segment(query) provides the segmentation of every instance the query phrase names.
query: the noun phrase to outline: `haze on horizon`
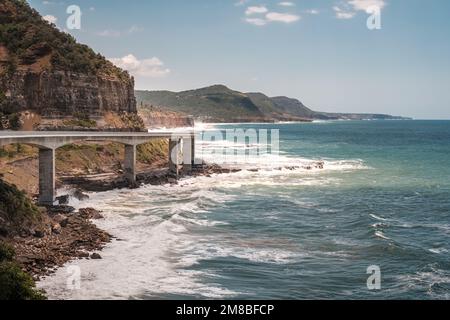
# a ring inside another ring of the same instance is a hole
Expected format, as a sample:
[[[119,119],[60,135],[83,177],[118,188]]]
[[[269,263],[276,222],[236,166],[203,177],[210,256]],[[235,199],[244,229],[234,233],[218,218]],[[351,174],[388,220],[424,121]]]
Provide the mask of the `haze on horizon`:
[[[450,119],[450,4],[449,0],[295,0],[289,1],[261,0],[200,0],[196,1],[174,0],[161,1],[119,0],[100,1],[96,0],[28,0],[32,6],[61,29],[71,33],[79,42],[87,44],[135,76],[137,89],[181,91],[218,84],[223,84],[235,90],[246,92],[262,92],[271,96],[287,96],[298,99],[314,110],[333,112],[382,113],[414,117],[418,119]],[[67,9],[68,5],[78,5],[82,11],[81,30],[66,30]],[[381,7],[381,30],[369,30],[366,25],[369,14],[365,11],[371,4]]]

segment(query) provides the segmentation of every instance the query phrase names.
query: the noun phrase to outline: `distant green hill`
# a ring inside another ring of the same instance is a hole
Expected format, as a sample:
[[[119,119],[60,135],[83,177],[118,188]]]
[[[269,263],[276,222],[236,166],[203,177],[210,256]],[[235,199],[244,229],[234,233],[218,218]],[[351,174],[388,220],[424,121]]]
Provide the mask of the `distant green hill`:
[[[300,116],[285,112],[280,108],[268,97],[260,93],[243,93],[232,90],[222,85],[215,85],[213,86],[199,89],[180,92],[160,91],[136,91],[135,93],[138,104],[143,109],[149,106],[155,106],[191,115],[200,120],[214,122],[270,122],[283,120],[286,121],[309,121]]]
[[[357,120],[364,119],[404,119],[401,117],[396,117],[388,115],[366,114],[355,114],[333,113],[316,112],[307,107],[298,100],[286,97],[269,97],[261,93],[243,93],[232,90],[222,85],[215,85],[213,86],[199,89],[180,92],[162,91],[135,91],[135,95],[138,103],[138,108],[144,109],[149,106],[153,106],[162,108],[191,115],[200,120],[208,122],[264,122],[287,121],[309,121],[318,119],[322,120],[345,119]]]
[[[186,91],[177,93],[168,91],[136,91],[135,94],[139,105],[151,105],[161,107],[173,111],[185,113],[204,120],[219,122],[258,121],[270,121],[267,117],[250,98],[250,97],[242,93],[231,90],[224,86],[217,85],[201,89]]]

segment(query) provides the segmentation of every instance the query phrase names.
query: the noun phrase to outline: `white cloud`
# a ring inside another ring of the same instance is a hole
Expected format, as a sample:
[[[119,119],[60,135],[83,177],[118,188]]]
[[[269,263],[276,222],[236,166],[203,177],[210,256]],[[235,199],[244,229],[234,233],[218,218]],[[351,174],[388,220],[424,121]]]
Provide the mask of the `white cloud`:
[[[305,11],[307,14],[316,15],[320,13],[317,9],[310,9]]]
[[[349,19],[353,18],[356,14],[355,12],[344,10],[338,7],[339,6],[334,6],[333,9],[334,10],[336,14],[336,18],[341,19]]]
[[[346,0],[346,2],[341,2],[338,6],[334,6],[333,9],[336,14],[336,18],[341,19],[350,19],[354,17],[358,11],[364,11],[369,13],[371,7],[377,7],[383,9],[387,5],[386,0]]]
[[[240,0],[234,4],[236,5],[234,6],[242,6],[246,4],[249,0]]]
[[[264,6],[250,6],[252,7],[248,7],[245,13],[247,16],[255,14],[260,14],[267,13],[268,11],[268,9]]]
[[[130,72],[132,75],[137,76],[156,78],[165,77],[171,72],[170,69],[164,67],[164,63],[160,59],[156,57],[145,59],[140,60],[132,54],[129,54],[121,58],[109,58],[110,61],[117,66]]]
[[[134,25],[130,27],[127,32],[130,34],[138,32],[144,31],[144,28],[140,27],[136,25]]]
[[[245,21],[256,26],[262,26],[266,25],[268,21],[264,19],[258,18],[246,18]]]
[[[51,1],[46,0],[42,1],[42,4],[45,5],[64,5],[64,2],[62,1]]]
[[[279,2],[278,4],[281,6],[290,7],[295,6],[295,3],[291,2]]]
[[[297,15],[284,13],[271,12],[267,14],[266,15],[266,19],[269,21],[279,22],[288,23],[292,23],[297,21],[300,20],[300,16]]]
[[[122,31],[110,29],[103,30],[99,32],[96,33],[97,36],[106,37],[119,37],[124,35],[128,35],[143,31],[144,30],[143,28],[136,25],[132,25],[128,30]]]
[[[257,26],[263,26],[268,24],[272,22],[291,23],[298,21],[301,17],[295,14],[287,13],[281,13],[269,11],[266,6],[251,6],[246,8],[245,15],[247,16],[244,20],[248,23]],[[291,4],[291,2],[282,2],[278,4],[284,4],[284,6],[289,6],[291,5],[286,5],[287,3]]]
[[[57,20],[58,20],[55,16],[51,15],[47,15],[43,16],[43,19],[48,22],[51,23],[56,24]]]
[[[378,7],[382,10],[386,5],[386,4],[385,0],[349,0],[348,3],[352,6],[355,11],[367,11],[368,9],[369,8],[373,6]]]
[[[115,30],[111,30],[107,29],[109,30],[104,30],[96,33],[96,35],[103,37],[120,37],[122,33],[119,31]]]

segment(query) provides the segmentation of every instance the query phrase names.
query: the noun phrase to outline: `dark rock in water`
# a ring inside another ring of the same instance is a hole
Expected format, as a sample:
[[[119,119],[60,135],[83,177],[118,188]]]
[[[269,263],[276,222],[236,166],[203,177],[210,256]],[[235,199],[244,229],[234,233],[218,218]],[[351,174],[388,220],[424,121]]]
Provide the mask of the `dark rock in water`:
[[[97,253],[92,253],[94,254],[91,254],[90,258],[96,260],[102,259],[101,255]]]
[[[76,189],[73,193],[73,196],[77,199],[81,201],[88,200],[89,198],[90,197],[81,190],[80,189]]]
[[[78,255],[79,258],[89,258],[90,254],[89,256],[89,253],[85,252],[79,252]]]
[[[64,196],[57,197],[56,200],[58,201],[59,205],[68,205],[70,197],[68,196],[70,195],[62,195]]]
[[[168,178],[168,183],[173,184],[178,184],[178,180],[175,178]]]
[[[316,165],[316,168],[320,169],[324,169],[324,163],[322,160],[320,163],[319,161]]]
[[[128,188],[133,189],[138,189],[140,186],[141,185],[137,182],[132,182],[134,183],[129,183]]]
[[[100,214],[101,213],[97,210],[92,208],[81,208],[83,209],[79,209],[79,214],[82,218],[90,220],[91,219],[96,220],[105,218]]]
[[[76,210],[73,207],[65,205],[61,205],[57,206],[48,206],[47,209],[48,213],[51,214],[69,214],[74,212]]]

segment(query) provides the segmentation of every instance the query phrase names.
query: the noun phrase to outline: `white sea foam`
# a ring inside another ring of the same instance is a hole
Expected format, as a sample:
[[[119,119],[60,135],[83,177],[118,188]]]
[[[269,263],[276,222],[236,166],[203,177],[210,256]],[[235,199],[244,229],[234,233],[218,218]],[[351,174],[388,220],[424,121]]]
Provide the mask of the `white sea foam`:
[[[376,237],[386,240],[391,240],[391,239],[384,235],[385,234],[381,231],[376,231],[375,234]]]
[[[444,248],[433,248],[428,250],[431,252],[437,254],[441,254],[448,253],[448,250]]]
[[[91,199],[79,205],[84,206],[94,205],[104,211],[105,219],[96,221],[99,227],[108,231],[120,239],[109,244],[101,254],[104,259],[93,261],[84,260],[73,263],[81,268],[82,275],[81,290],[70,291],[66,289],[67,274],[65,268],[61,268],[56,274],[38,283],[39,287],[46,289],[51,298],[78,299],[99,299],[110,298],[127,299],[131,297],[156,296],[167,294],[190,295],[198,295],[207,298],[221,298],[238,294],[216,285],[206,285],[198,281],[202,273],[179,269],[178,267],[185,253],[199,241],[187,231],[191,224],[203,226],[215,226],[214,222],[197,218],[191,219],[181,216],[181,213],[201,212],[198,204],[212,196],[208,191],[203,193],[199,191],[193,192],[195,200],[181,204],[180,203],[187,200],[185,194],[170,198],[169,191],[158,187],[145,187],[138,190],[113,191],[91,195]],[[226,201],[219,198],[213,202]],[[164,192],[166,200],[161,201]],[[152,205],[154,199],[156,204]]]
[[[419,289],[426,290],[427,294],[433,298],[449,300],[450,294],[447,290],[445,293],[435,291],[450,284],[450,274],[448,270],[443,270],[439,268],[434,264],[430,264],[432,265],[427,266],[424,271],[420,271],[412,274],[397,276],[398,283],[402,286],[404,291],[409,291],[412,289]]]
[[[388,219],[380,217],[374,214],[370,214],[370,218],[371,217],[376,220],[383,221],[388,221]]]

